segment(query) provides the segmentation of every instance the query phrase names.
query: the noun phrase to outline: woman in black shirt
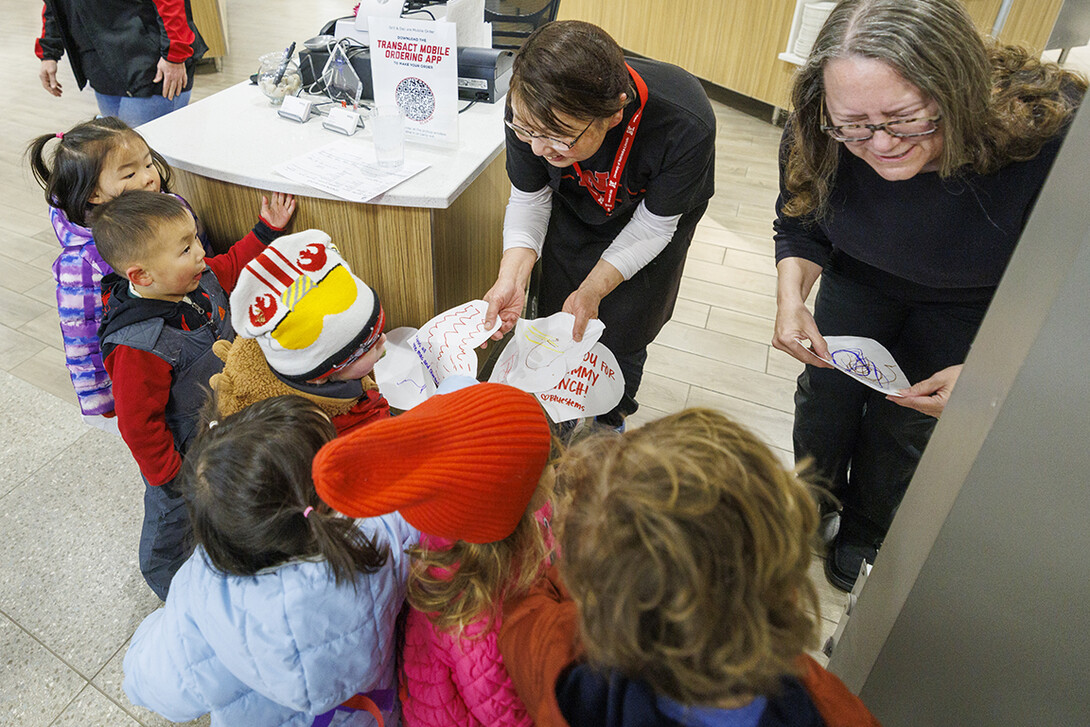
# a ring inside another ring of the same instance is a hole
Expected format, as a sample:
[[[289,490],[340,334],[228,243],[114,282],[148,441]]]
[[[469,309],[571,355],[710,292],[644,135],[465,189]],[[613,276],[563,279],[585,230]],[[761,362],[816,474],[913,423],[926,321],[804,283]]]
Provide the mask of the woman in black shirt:
[[[486,296],[491,321],[497,314],[504,323],[498,336],[510,329],[522,312],[526,285],[535,262],[541,258],[542,272],[538,311],[543,317],[562,310],[575,316],[573,335],[579,341],[590,318],[600,318],[606,327],[600,341],[615,354],[625,379],[625,395],[615,409],[598,420],[621,428],[625,416],[634,412],[647,347],[672,314],[687,248],[713,191],[715,118],[699,81],[682,69],[657,61],[625,58],[618,44],[599,27],[576,21],[549,22],[530,36],[516,57],[507,104],[507,168],[512,187],[504,227],[504,253],[497,281]]]
[[[808,365],[798,381],[794,434],[796,460],[810,459],[842,503],[839,530],[825,565],[831,583],[850,591],[863,560],[873,561],[934,426],[935,419],[912,409],[936,410],[916,396],[903,407],[824,364],[830,353],[823,335],[850,335],[874,338],[888,348],[912,382],[962,363],[1057,152],[1071,116],[1086,87],[1085,81],[1014,47],[987,47],[959,0],[842,0],[830,14],[793,86],[793,107],[781,148],[781,189],[775,224],[778,311],[773,345]],[[803,303],[820,277],[821,283],[812,315]],[[935,398],[947,396],[946,375],[933,378]]]

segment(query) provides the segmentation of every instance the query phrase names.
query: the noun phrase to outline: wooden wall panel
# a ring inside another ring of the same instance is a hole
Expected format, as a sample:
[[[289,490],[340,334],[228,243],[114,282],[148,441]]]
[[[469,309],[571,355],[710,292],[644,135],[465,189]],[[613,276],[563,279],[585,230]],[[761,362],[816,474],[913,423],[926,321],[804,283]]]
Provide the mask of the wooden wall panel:
[[[1000,39],[1008,43],[1017,43],[1025,45],[1038,52],[1044,49],[1064,0],[1020,0],[1015,3],[1000,34]]]
[[[963,4],[981,33],[985,35],[989,35],[999,10],[1002,0],[963,0]]]
[[[559,18],[585,20],[599,25],[616,38],[625,49],[641,55],[676,64],[711,82],[775,105],[784,106],[794,66],[778,59],[776,55],[785,49],[795,0],[731,0],[727,2],[700,0],[562,0]]]
[[[679,65],[705,80],[776,106],[786,109],[791,80],[797,67],[776,57],[786,48],[796,0],[562,0],[558,17],[562,19],[579,19],[602,26],[628,51]],[[1001,37],[1006,42],[1021,42],[1036,48],[1043,48],[1063,0],[1016,0]],[[983,34],[990,33],[1002,0],[964,0],[967,10]]]
[[[228,36],[226,20],[226,14],[220,0],[191,0],[191,6],[193,21],[209,49],[205,57],[210,58],[221,58],[228,54]]]
[[[436,314],[459,304],[482,297],[495,282],[502,253],[502,223],[510,186],[505,167],[505,153],[501,153],[467,190],[460,195],[447,210],[432,210],[432,227]]]

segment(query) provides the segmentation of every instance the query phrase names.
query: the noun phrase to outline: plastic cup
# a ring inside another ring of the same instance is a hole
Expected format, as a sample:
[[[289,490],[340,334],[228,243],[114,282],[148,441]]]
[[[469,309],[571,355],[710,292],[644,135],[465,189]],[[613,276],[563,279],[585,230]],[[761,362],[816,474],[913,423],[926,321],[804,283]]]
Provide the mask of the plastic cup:
[[[397,168],[402,166],[404,162],[404,115],[401,109],[396,105],[377,105],[371,109],[370,117],[376,155],[379,166],[390,168]]]

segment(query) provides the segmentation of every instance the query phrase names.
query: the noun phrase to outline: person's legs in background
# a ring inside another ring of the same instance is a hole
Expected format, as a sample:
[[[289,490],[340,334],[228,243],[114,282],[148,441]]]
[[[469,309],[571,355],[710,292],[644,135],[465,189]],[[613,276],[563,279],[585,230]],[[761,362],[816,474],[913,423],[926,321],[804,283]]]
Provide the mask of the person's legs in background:
[[[167,99],[160,95],[144,97],[108,96],[96,92],[96,98],[102,116],[116,116],[133,128],[178,109],[187,105],[191,95],[191,91],[187,91],[178,95],[173,99]]]
[[[828,488],[842,503],[841,528],[844,514],[858,498],[853,496],[855,459],[863,432],[870,390],[837,370],[807,365],[797,382],[793,439],[796,462],[809,462],[819,484]],[[888,346],[897,339],[907,315],[907,307],[874,287],[858,283],[828,268],[823,274],[815,303],[815,321],[823,336],[848,335],[872,338]],[[837,575],[841,569],[854,567],[856,573],[864,554],[848,550],[844,538],[838,533],[831,542],[825,570],[832,582],[842,588],[845,580]],[[821,502],[822,511],[832,520],[836,516],[830,502]],[[831,521],[822,525],[834,533]]]
[[[905,492],[937,420],[928,416],[888,401],[882,393],[868,390],[858,435],[852,452],[847,484],[840,493],[842,507],[839,528],[826,561],[826,575],[832,583],[843,590],[851,591],[863,560],[873,564],[897,506]]]
[[[125,97],[117,96],[112,96],[99,93],[96,90],[95,96],[98,107],[101,116],[106,117],[113,116],[117,118],[121,101]]]
[[[637,351],[625,353],[614,353],[624,380],[624,392],[620,401],[611,411],[596,417],[596,422],[603,426],[624,431],[624,418],[636,412],[639,406],[635,398],[642,380],[643,371],[647,356],[647,348],[645,347]]]

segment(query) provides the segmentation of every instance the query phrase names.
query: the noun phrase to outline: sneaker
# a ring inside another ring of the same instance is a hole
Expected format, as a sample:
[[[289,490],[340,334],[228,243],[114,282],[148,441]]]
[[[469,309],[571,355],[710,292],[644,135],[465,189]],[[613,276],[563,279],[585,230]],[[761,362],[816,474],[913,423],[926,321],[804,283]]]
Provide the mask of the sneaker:
[[[842,591],[849,592],[853,589],[864,560],[872,564],[876,557],[877,549],[872,546],[845,542],[843,538],[838,535],[832,543],[825,560],[824,568],[826,577],[832,585]]]
[[[616,432],[619,434],[623,434],[626,430],[626,422],[622,417],[620,424],[614,425],[603,421],[599,418],[595,417],[595,424],[600,428],[604,430],[611,430]]]
[[[817,534],[823,544],[827,546],[833,542],[839,532],[840,526],[840,512],[835,510],[823,514],[817,530]]]

